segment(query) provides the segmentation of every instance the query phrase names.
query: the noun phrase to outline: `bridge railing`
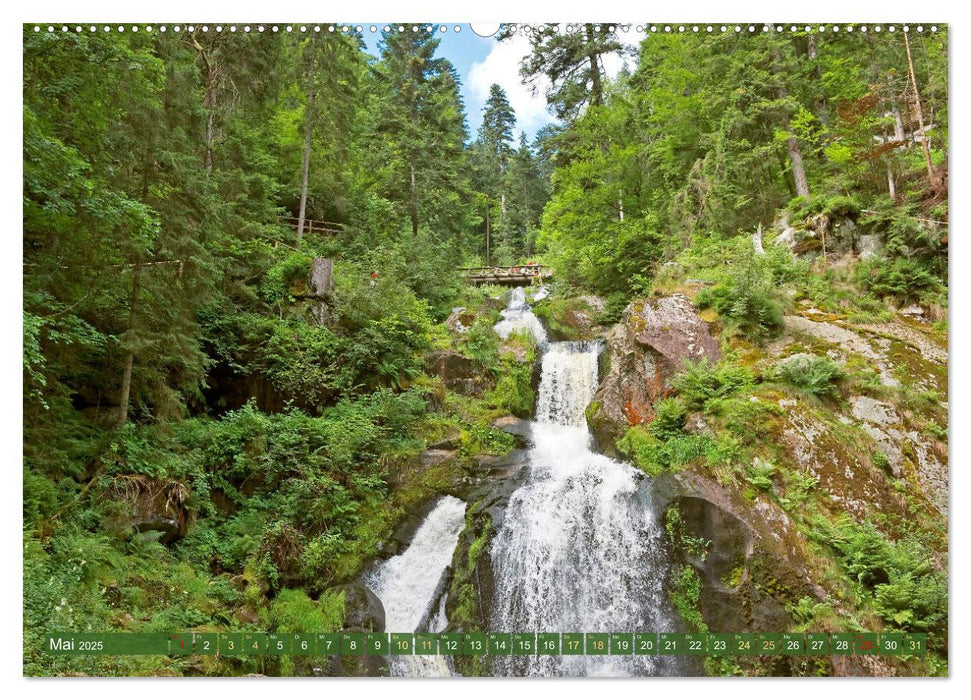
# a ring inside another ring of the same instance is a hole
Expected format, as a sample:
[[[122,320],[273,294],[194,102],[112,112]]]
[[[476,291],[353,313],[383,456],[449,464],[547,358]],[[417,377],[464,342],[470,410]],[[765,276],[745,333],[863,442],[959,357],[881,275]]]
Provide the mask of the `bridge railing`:
[[[339,223],[316,220],[304,218],[304,233],[307,234],[319,233],[338,234],[343,232],[343,225]],[[284,217],[284,221],[294,230],[298,229],[299,221],[299,217]]]

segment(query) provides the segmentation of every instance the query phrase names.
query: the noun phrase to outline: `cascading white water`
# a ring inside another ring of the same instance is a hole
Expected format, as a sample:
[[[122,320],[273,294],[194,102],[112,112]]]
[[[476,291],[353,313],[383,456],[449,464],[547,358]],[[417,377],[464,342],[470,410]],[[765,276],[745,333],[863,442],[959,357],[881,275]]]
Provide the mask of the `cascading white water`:
[[[524,331],[533,335],[539,345],[545,345],[547,341],[547,334],[540,321],[533,313],[526,299],[525,288],[521,287],[511,289],[511,295],[506,309],[501,312],[503,320],[494,325],[494,330],[501,338],[506,339],[511,333]]]
[[[447,623],[443,605],[432,611],[440,580],[451,560],[461,532],[464,526],[465,502],[451,496],[444,496],[426,518],[416,532],[412,541],[404,552],[389,559],[381,565],[366,579],[366,583],[382,602],[385,612],[385,629],[389,632],[442,631]],[[441,656],[392,656],[390,669],[393,676],[447,676],[452,674],[447,658]],[[425,619],[429,620],[426,631],[417,629]]]
[[[642,473],[629,466],[592,452],[584,412],[596,392],[598,343],[551,343],[543,355],[541,379],[527,481],[511,497],[502,525],[493,542],[491,556],[497,579],[491,626],[495,631],[536,632],[623,632],[675,630],[662,591],[664,572],[662,533],[653,511],[649,489]],[[644,656],[516,656],[496,658],[496,671],[501,674],[590,676],[655,675],[666,671],[657,659]]]

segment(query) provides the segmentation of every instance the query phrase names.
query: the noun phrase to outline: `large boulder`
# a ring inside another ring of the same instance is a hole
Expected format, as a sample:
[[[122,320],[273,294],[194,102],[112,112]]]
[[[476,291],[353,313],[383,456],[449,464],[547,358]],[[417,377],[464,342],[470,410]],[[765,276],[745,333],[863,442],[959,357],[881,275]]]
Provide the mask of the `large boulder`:
[[[460,394],[472,396],[481,396],[487,387],[487,381],[482,375],[473,359],[452,350],[437,350],[429,355],[426,361],[426,369],[430,374],[440,377],[447,388]]]
[[[686,360],[698,361],[704,359],[714,362],[721,357],[719,345],[711,334],[707,323],[698,316],[689,299],[680,293],[669,296],[632,302],[624,311],[622,321],[614,326],[607,335],[607,349],[604,375],[587,413],[590,427],[599,450],[611,456],[616,456],[615,440],[630,426],[652,421],[654,417],[653,405],[668,389],[671,378],[681,370]]]
[[[820,584],[826,573],[811,556],[808,542],[788,515],[773,499],[758,495],[753,503],[736,485],[720,483],[703,468],[692,467],[681,471],[666,474],[654,480],[655,507],[661,511],[669,541],[668,551],[676,572],[688,566],[697,574],[701,589],[697,602],[700,619],[711,632],[777,632],[790,629],[794,622],[789,610],[805,597],[818,602],[828,600],[828,593]],[[797,666],[786,661],[771,671],[776,675],[790,675],[799,672]]]

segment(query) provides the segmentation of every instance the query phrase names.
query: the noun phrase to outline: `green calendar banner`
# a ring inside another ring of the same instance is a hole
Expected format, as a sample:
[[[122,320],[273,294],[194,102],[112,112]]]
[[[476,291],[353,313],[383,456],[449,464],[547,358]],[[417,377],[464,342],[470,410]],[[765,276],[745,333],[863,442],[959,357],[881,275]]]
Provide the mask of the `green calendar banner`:
[[[352,656],[429,655],[556,655],[743,656],[809,656],[874,655],[905,656],[927,654],[927,634],[887,633],[766,633],[575,632],[405,633],[369,633],[348,631],[339,633],[189,632],[157,633],[50,633],[45,639],[43,652],[53,655],[93,656],[107,655],[232,656],[317,656],[340,655]]]

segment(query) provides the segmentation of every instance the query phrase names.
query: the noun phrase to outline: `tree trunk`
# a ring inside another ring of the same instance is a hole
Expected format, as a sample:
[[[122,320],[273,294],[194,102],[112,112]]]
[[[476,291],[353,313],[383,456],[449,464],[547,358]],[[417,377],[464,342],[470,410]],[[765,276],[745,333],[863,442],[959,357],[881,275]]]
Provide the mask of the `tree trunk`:
[[[599,61],[599,53],[594,50],[595,42],[594,30],[592,24],[586,24],[585,27],[588,46],[590,49],[588,56],[590,67],[591,91],[591,104],[595,106],[599,106],[603,104],[603,89]]]
[[[925,127],[920,97],[916,81],[912,57],[909,43],[908,34],[904,32],[905,45],[908,62],[909,74],[912,88],[914,92],[914,100],[918,118],[918,122],[922,136],[922,146],[929,179],[932,185],[937,185],[937,177],[932,162],[927,133]]]
[[[796,135],[790,135],[786,142],[787,150],[795,184],[797,196],[809,196],[810,192],[800,147]],[[780,66],[779,78],[780,82],[777,93],[780,101],[785,101],[788,97],[788,92],[782,81]],[[781,64],[781,57],[778,50],[772,50],[772,56],[776,64]],[[791,120],[786,118],[785,129],[789,129],[791,125]]]
[[[892,101],[892,113],[894,117],[894,137],[896,141],[902,144],[906,142],[906,135],[900,110],[897,100],[895,97]]]
[[[312,139],[312,129],[314,113],[315,87],[315,62],[316,32],[310,38],[310,50],[311,56],[307,97],[305,128],[301,180],[301,191],[297,230],[297,241],[299,245],[304,233],[307,201],[309,188],[309,173]]]
[[[624,206],[623,195],[623,191],[621,188],[619,195],[618,201],[619,215],[619,220],[624,222]]]
[[[818,52],[817,38],[815,34],[811,33],[807,36],[808,42],[808,57],[813,65],[813,75],[817,83],[821,86],[822,82],[822,74],[817,60]],[[830,127],[830,117],[827,102],[825,96],[820,88],[814,101],[814,106],[818,117],[824,126]]]
[[[213,164],[213,147],[215,136],[215,118],[219,80],[219,67],[212,62],[208,51],[193,37],[191,43],[204,64],[206,83],[203,105],[207,112],[205,142],[204,167],[208,175],[211,171]]]
[[[797,195],[802,196],[809,196],[810,192],[798,140],[795,136],[790,136],[787,140],[786,144],[795,183]]]
[[[890,163],[888,162],[886,167],[887,173],[888,183],[888,187],[889,193],[891,200],[896,201],[897,196],[896,193],[896,189],[895,180]]]
[[[118,426],[123,425],[127,422],[134,358],[133,351],[129,350],[126,354],[123,368],[123,372],[120,403],[120,412]],[[132,282],[130,302],[128,330],[129,334],[133,332],[137,313],[137,307],[140,288],[139,281],[140,267],[136,264],[132,269]]]
[[[752,234],[751,238],[753,245],[755,256],[764,256],[765,254],[763,243],[763,230],[762,225],[760,222],[756,231]]]

